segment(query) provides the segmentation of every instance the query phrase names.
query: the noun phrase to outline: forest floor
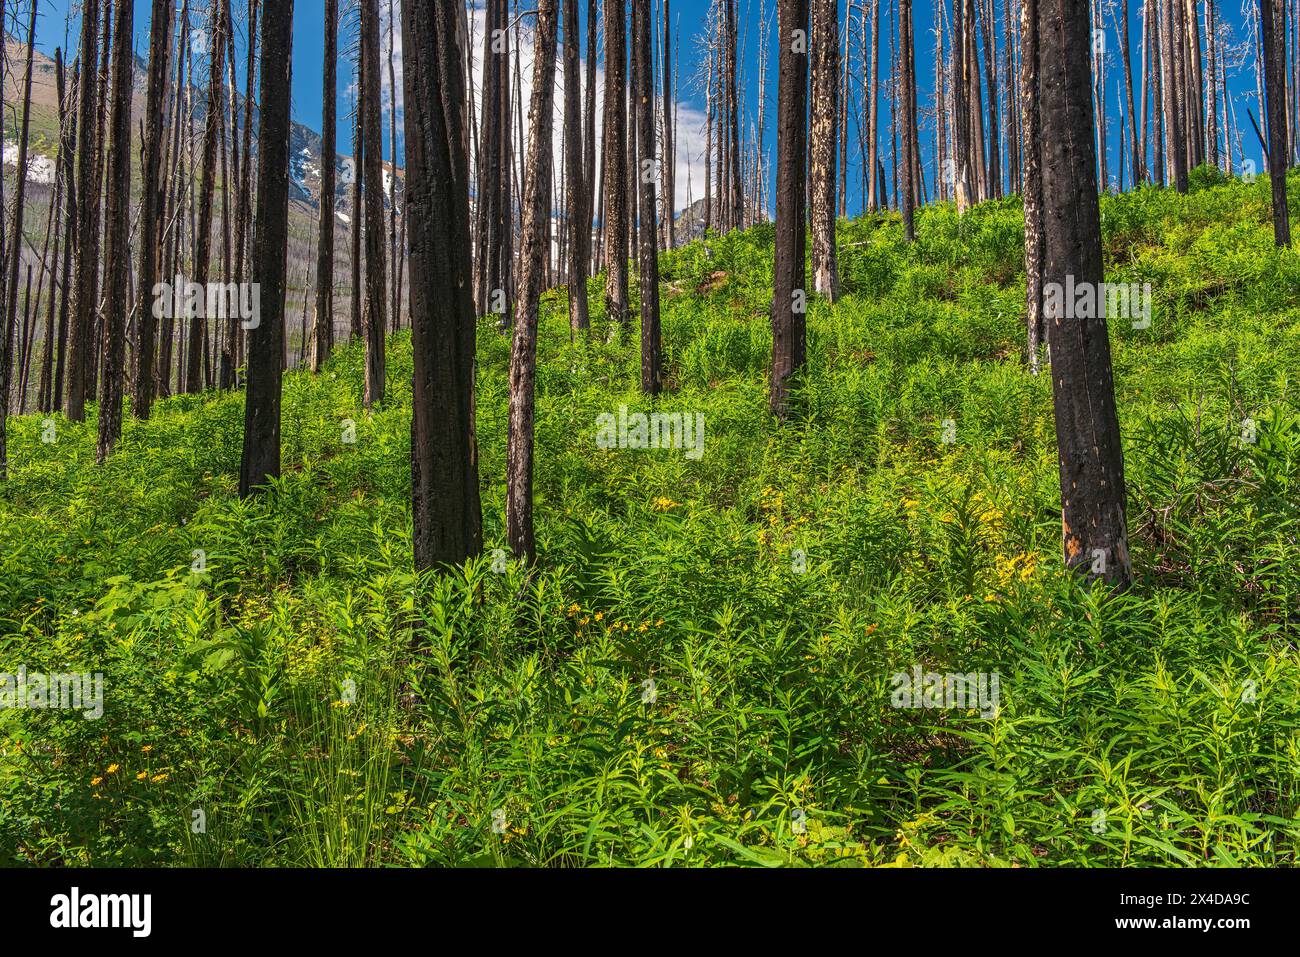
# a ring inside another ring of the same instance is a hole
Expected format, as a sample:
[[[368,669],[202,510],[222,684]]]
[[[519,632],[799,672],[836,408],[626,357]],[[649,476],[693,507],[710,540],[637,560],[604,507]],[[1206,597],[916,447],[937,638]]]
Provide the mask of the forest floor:
[[[1151,284],[1151,324],[1111,321],[1136,586],[1121,596],[1085,589],[1063,572],[1050,373],[1035,377],[1024,366],[1022,222],[1016,199],[982,206],[960,219],[948,205],[921,211],[916,245],[905,245],[896,216],[840,223],[841,303],[810,302],[801,418],[780,427],[767,414],[772,227],[694,243],[663,258],[663,325],[670,388],[655,410],[704,416],[702,451],[598,447],[600,416],[643,413],[636,334],[610,337],[593,280],[594,338],[571,345],[561,291],[546,294],[539,345],[536,502],[541,570],[530,582],[502,553],[508,344],[488,319],[480,326],[478,406],[486,553],[455,577],[411,574],[409,449],[411,353],[408,333],[391,341],[387,401],[364,413],[360,344],[345,346],[320,377],[294,371],[285,379],[284,477],[273,493],[242,503],[236,493],[243,418],[242,394],[170,398],[147,424],[128,421],[116,456],[96,467],[93,426],[34,416],[10,420],[12,478],[0,491],[0,672],[103,674],[103,717],[64,710],[0,709],[0,864],[476,865],[480,864],[1295,865],[1300,815],[1300,392],[1300,258],[1272,247],[1267,181],[1223,183],[1198,170],[1189,197],[1150,188],[1102,200],[1108,281]],[[975,675],[982,699],[899,698],[917,675]]]

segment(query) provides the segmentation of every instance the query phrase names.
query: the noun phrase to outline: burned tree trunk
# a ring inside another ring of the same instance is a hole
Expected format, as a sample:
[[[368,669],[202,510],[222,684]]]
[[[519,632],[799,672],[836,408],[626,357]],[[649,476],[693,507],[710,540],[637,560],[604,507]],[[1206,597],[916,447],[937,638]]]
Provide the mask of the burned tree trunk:
[[[513,288],[510,280],[513,254],[513,218],[511,199],[512,136],[510,75],[509,14],[506,0],[487,0],[483,54],[483,118],[480,131],[478,199],[476,239],[479,252],[477,291],[478,308],[483,313],[496,312],[502,329],[510,327],[513,312]]]
[[[10,397],[13,360],[12,350],[16,324],[17,289],[19,266],[22,259],[24,207],[30,122],[35,32],[39,4],[33,0],[30,13],[25,70],[22,118],[19,134],[19,148],[15,190],[12,250],[7,253],[9,274],[5,286],[6,297],[4,317],[0,322],[0,480],[7,478],[7,417]],[[30,294],[30,272],[27,288]],[[31,303],[25,304],[29,310]]]
[[[507,536],[513,555],[531,564],[535,562],[536,551],[533,522],[533,460],[537,327],[545,259],[545,222],[550,216],[544,200],[552,163],[553,81],[556,54],[557,0],[538,0],[532,93],[529,117],[530,134],[524,186],[522,249],[518,309],[511,347],[506,516]]]
[[[353,102],[353,182],[350,230],[350,340],[362,337],[364,302],[362,288],[362,241],[364,173],[364,156],[363,113],[360,103],[354,95]],[[359,52],[356,74],[358,89],[361,85],[362,67]]]
[[[912,10],[911,0],[899,0],[900,34],[903,152],[902,196],[901,209],[905,239],[909,242],[915,241],[915,206],[919,192],[916,176],[919,165],[916,117],[915,68],[915,46],[913,37]]]
[[[632,13],[633,25],[633,41],[637,49],[635,74],[633,79],[638,131],[637,141],[639,152],[637,167],[640,174],[639,195],[638,270],[641,328],[641,383],[643,392],[654,396],[661,392],[663,374],[659,300],[657,207],[656,188],[662,163],[655,156],[653,65],[649,2],[634,4]]]
[[[368,408],[383,400],[385,388],[385,344],[387,303],[383,165],[382,160],[381,94],[380,85],[380,30],[378,0],[361,0],[361,49],[362,69],[361,104],[365,174],[365,224],[366,298],[362,318],[366,351],[364,404]]]
[[[205,288],[209,280],[211,256],[211,243],[219,129],[222,115],[222,76],[226,43],[224,37],[225,21],[222,5],[230,0],[218,0],[213,4],[209,46],[210,54],[209,65],[207,111],[203,141],[203,153],[194,259],[194,281]],[[196,394],[203,388],[203,363],[209,317],[189,317],[185,392]]]
[[[107,211],[107,241],[105,253],[105,346],[102,389],[100,397],[96,459],[101,464],[109,457],[121,433],[126,326],[130,300],[131,176],[132,139],[131,128],[134,58],[132,47],[134,4],[120,1],[115,6],[116,17],[113,33],[112,81],[109,128]]]
[[[672,34],[670,10],[670,0],[663,0],[662,77],[663,128],[662,147],[663,158],[661,182],[663,197],[665,247],[670,250],[676,247],[675,224],[675,195],[676,135],[673,112],[674,107],[673,90]]]
[[[806,361],[805,223],[808,55],[808,0],[778,0],[779,83],[778,98],[778,131],[774,279],[772,313],[773,353],[770,383],[770,411],[782,420],[790,414],[792,381]]]
[[[588,0],[587,13],[587,47],[584,140],[584,180],[588,188],[584,193],[582,218],[584,233],[584,247],[587,252],[590,269],[597,269],[593,247],[600,245],[593,242],[593,225],[598,187],[596,176],[596,142],[595,125],[597,42],[598,13],[596,0]]]
[[[1181,0],[1162,0],[1163,12],[1161,33],[1163,70],[1162,83],[1164,99],[1166,139],[1165,148],[1172,167],[1175,188],[1180,193],[1188,193],[1187,147],[1183,120],[1182,85],[1178,67],[1181,42],[1174,28],[1173,6]]]
[[[80,74],[78,111],[77,186],[79,197],[77,259],[66,374],[67,398],[67,418],[77,422],[84,421],[88,369],[94,329],[98,280],[98,212],[99,192],[97,182],[96,141],[98,102],[95,68],[98,58],[98,36],[99,0],[84,0],[82,7],[82,32],[79,57]]]
[[[336,124],[338,21],[338,0],[325,0],[325,61],[324,66],[320,206],[319,210],[315,308],[311,370],[317,373],[333,349],[334,261],[336,165]]]
[[[811,70],[812,82],[811,129],[811,187],[812,269],[814,290],[833,304],[840,297],[836,247],[836,164],[839,72],[838,55],[838,0],[812,0]]]
[[[137,344],[134,354],[132,413],[139,419],[149,419],[154,395],[155,329],[156,321],[152,307],[154,288],[159,276],[159,238],[162,231],[165,180],[163,176],[164,118],[168,84],[174,0],[154,0],[151,13],[149,70],[144,120],[145,132],[144,140],[137,280]]]
[[[566,213],[568,230],[567,265],[568,304],[571,331],[586,331],[590,325],[587,296],[587,270],[590,227],[585,215],[587,187],[581,111],[582,81],[579,49],[578,0],[564,0],[564,83],[565,87],[564,130]]]
[[[1260,0],[1261,45],[1263,50],[1267,108],[1268,163],[1271,188],[1275,242],[1278,247],[1290,246],[1289,217],[1286,186],[1287,158],[1287,132],[1285,80],[1286,58],[1285,19],[1281,0]]]
[[[475,318],[472,297],[473,272],[469,230],[469,177],[466,80],[463,65],[468,43],[464,22],[465,8],[455,0],[434,0],[429,9],[402,3],[407,174],[405,215],[410,217],[410,300],[414,362],[412,442],[412,498],[415,568],[424,569],[455,565],[478,553],[483,545],[475,422]]]
[[[605,0],[604,16],[605,32],[605,82],[603,144],[605,261],[607,272],[605,297],[607,320],[615,326],[627,323],[629,302],[627,253],[628,245],[627,170],[626,85],[625,0]]]
[[[1044,233],[1044,315],[1051,329],[1051,362],[1062,503],[1063,550],[1066,565],[1088,578],[1124,588],[1132,579],[1125,520],[1125,485],[1121,439],[1115,401],[1107,324],[1102,283],[1104,276],[1091,97],[1090,38],[1087,9],[1073,0],[1037,0],[1039,106],[1042,117],[1041,135],[1031,146],[1040,152]],[[1095,307],[1065,301],[1062,289],[1091,289]]]
[[[253,282],[259,285],[260,313],[258,325],[248,330],[248,359],[244,433],[239,492],[242,498],[254,494],[280,475],[280,440],[288,234],[289,157],[293,0],[280,0],[264,8],[260,28],[262,59],[256,213],[252,256]]]
[[[870,101],[868,110],[867,201],[868,208],[874,211],[880,208],[881,198],[877,191],[878,187],[878,179],[876,172],[878,165],[879,83],[879,66],[880,30],[879,20],[880,0],[873,0],[871,27],[869,80],[865,85]]]
[[[1037,0],[1024,0],[1021,12],[1021,41],[1022,53],[1020,74],[1023,176],[1023,203],[1025,230],[1025,247],[1028,362],[1031,371],[1035,376],[1039,372],[1046,331],[1042,312],[1043,300],[1043,257],[1042,180],[1040,143],[1042,138],[1039,90],[1039,44]]]

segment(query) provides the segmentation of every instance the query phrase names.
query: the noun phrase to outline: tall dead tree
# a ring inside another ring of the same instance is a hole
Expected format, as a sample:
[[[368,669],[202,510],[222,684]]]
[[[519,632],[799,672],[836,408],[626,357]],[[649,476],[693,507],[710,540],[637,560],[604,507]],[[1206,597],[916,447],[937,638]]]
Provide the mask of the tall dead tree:
[[[651,12],[648,2],[632,4],[633,42],[637,46],[636,71],[632,81],[638,130],[637,140],[639,152],[637,167],[640,173],[639,196],[638,270],[641,326],[641,390],[650,395],[658,395],[662,389],[663,372],[659,298],[657,206],[656,190],[662,162],[655,154],[654,86],[653,81],[654,61],[651,42]]]
[[[1091,98],[1090,31],[1087,8],[1073,0],[1028,0],[1037,6],[1037,75],[1042,123],[1039,140],[1025,145],[1040,152],[1044,233],[1044,290],[1044,316],[1050,327],[1052,377],[1062,503],[1063,554],[1067,567],[1088,578],[1124,588],[1132,579],[1125,518],[1125,485],[1121,439],[1116,406],[1105,308],[1096,306],[1103,298],[1104,273]],[[1092,289],[1094,308],[1067,301],[1065,290]]]
[[[878,180],[876,173],[879,164],[878,149],[879,111],[879,70],[880,28],[879,22],[880,10],[880,0],[872,0],[871,33],[869,43],[870,53],[869,57],[870,65],[867,81],[864,85],[869,99],[868,115],[867,188],[867,207],[873,211],[880,208],[883,199],[877,194]]]
[[[969,21],[969,0],[953,0],[952,20],[953,164],[954,188],[958,212],[963,214],[972,203],[971,134],[971,121],[972,105],[969,98],[969,69],[967,56]],[[978,104],[974,104],[975,116],[979,113]]]
[[[674,74],[672,58],[672,28],[670,10],[671,0],[663,0],[662,101],[663,105],[662,138],[662,174],[664,246],[670,250],[676,246],[675,224],[676,144],[674,86]]]
[[[50,277],[45,336],[43,344],[40,381],[38,385],[37,400],[39,411],[47,413],[54,410],[55,396],[51,393],[54,377],[57,305],[61,275],[59,269],[62,242],[66,219],[66,197],[69,181],[65,173],[64,157],[60,156],[56,162],[54,192],[50,214],[54,232],[54,247],[48,270]],[[68,113],[65,102],[66,90],[62,48],[55,47],[56,94],[58,103],[58,141],[60,151],[68,147]],[[42,262],[44,270],[46,261],[43,253]]]
[[[259,285],[260,313],[258,325],[248,330],[248,351],[244,433],[239,490],[242,498],[256,493],[280,476],[281,391],[283,368],[288,235],[289,157],[293,26],[293,0],[279,0],[264,6],[260,24],[262,75],[259,107],[259,161],[257,177],[256,210],[252,257],[252,281]]]
[[[258,12],[260,8],[259,0],[248,0],[246,27],[247,32],[246,69],[241,151],[244,160],[240,168],[235,208],[235,261],[234,280],[239,287],[243,286],[248,258],[248,238],[252,230],[252,193],[254,178],[254,154],[251,147],[255,93]],[[231,340],[229,344],[229,362],[230,380],[221,383],[223,388],[234,387],[238,368],[242,365],[244,356],[244,332],[241,322],[230,322]]]
[[[154,288],[160,274],[159,243],[163,216],[165,181],[162,168],[164,144],[164,122],[174,15],[174,0],[153,0],[150,25],[150,48],[144,122],[143,166],[141,176],[141,195],[136,304],[137,343],[134,352],[132,411],[136,418],[149,419],[153,400],[155,381],[154,375],[156,322],[152,305],[155,300]]]
[[[625,22],[626,0],[604,0],[605,46],[605,81],[603,138],[604,210],[604,258],[607,271],[605,297],[607,319],[611,324],[622,325],[628,321],[629,298],[627,257],[629,226],[626,183],[628,178],[627,150],[628,144],[625,103],[627,95],[626,68],[627,56]]]
[[[323,99],[321,181],[319,205],[315,308],[311,370],[317,373],[333,349],[334,259],[336,167],[336,116],[338,33],[338,0],[325,0],[325,56],[323,80]]]
[[[1261,47],[1263,52],[1267,107],[1267,139],[1275,240],[1277,247],[1290,246],[1289,213],[1287,202],[1286,175],[1288,165],[1285,73],[1286,69],[1286,44],[1285,15],[1281,0],[1260,0]]]
[[[583,140],[584,144],[584,180],[588,188],[584,193],[582,216],[584,234],[590,269],[597,269],[596,262],[598,251],[593,248],[598,244],[593,242],[593,225],[598,187],[596,175],[596,123],[596,75],[598,26],[599,18],[596,0],[588,0],[587,11],[587,50]]]
[[[206,46],[209,52],[207,109],[203,139],[202,167],[194,255],[194,282],[205,288],[209,280],[212,245],[213,206],[218,162],[218,140],[223,115],[222,78],[226,45],[224,32],[226,20],[223,7],[230,0],[216,0],[212,5],[211,19]],[[207,317],[188,317],[188,339],[186,363],[185,391],[192,394],[200,392],[204,385],[204,361],[208,324]]]
[[[911,0],[899,0],[903,155],[902,197],[901,208],[905,240],[911,242],[915,240],[915,210],[920,192],[918,181],[919,159],[919,144],[917,131],[916,73]]]
[[[352,99],[353,115],[353,161],[352,166],[353,180],[350,231],[350,313],[349,336],[353,339],[361,338],[363,329],[364,296],[362,286],[362,236],[365,178],[363,122],[363,111],[355,94]],[[362,72],[362,56],[358,49],[356,72],[356,85],[360,89]]]
[[[1129,0],[1122,0],[1119,14],[1120,20],[1115,24],[1121,39],[1121,54],[1124,77],[1130,150],[1129,165],[1132,182],[1136,185],[1145,179],[1145,152],[1139,140],[1137,112],[1135,108],[1134,89],[1132,70],[1129,8]]]
[[[838,0],[812,0],[811,11],[811,193],[812,269],[814,290],[833,304],[839,297],[839,281],[836,248],[836,165],[839,73]]]
[[[378,0],[361,0],[361,43],[362,79],[360,108],[363,115],[363,150],[365,170],[365,305],[362,318],[366,352],[364,405],[368,408],[383,400],[385,388],[385,345],[387,305],[384,199],[385,190],[382,156],[382,107],[380,72],[380,24]]]
[[[79,59],[80,73],[78,110],[77,191],[80,201],[78,216],[77,257],[66,376],[67,398],[66,415],[72,422],[84,421],[88,373],[92,344],[98,286],[98,264],[99,197],[97,163],[97,146],[98,86],[95,80],[95,66],[98,60],[98,36],[99,0],[83,0]]]
[[[513,310],[512,266],[513,254],[513,225],[511,175],[512,158],[509,12],[506,0],[487,0],[483,52],[483,83],[478,172],[476,239],[479,253],[476,299],[481,313],[497,312],[503,329],[509,327]]]
[[[1041,156],[1042,120],[1039,92],[1039,34],[1037,0],[1025,0],[1021,9],[1021,62],[1020,69],[1023,182],[1022,192],[1025,229],[1025,247],[1028,362],[1030,370],[1035,376],[1039,372],[1046,331],[1043,315],[1043,229]]]
[[[132,143],[131,129],[134,68],[133,39],[134,4],[120,1],[114,8],[116,16],[113,34],[112,77],[109,129],[107,206],[106,210],[107,240],[105,252],[105,343],[102,392],[100,396],[96,460],[102,464],[111,453],[121,433],[126,327],[130,304],[131,174]]]
[[[403,270],[403,254],[398,242],[398,205],[397,198],[398,176],[398,144],[397,127],[398,99],[395,69],[395,13],[393,0],[388,0],[388,37],[387,54],[388,86],[390,97],[389,110],[390,132],[390,185],[387,190],[389,205],[389,253],[392,265],[389,289],[391,297],[391,327],[394,332],[401,328],[400,290]]]
[[[0,311],[0,387],[0,441],[0,480],[6,480],[8,472],[7,419],[10,386],[9,357],[11,331],[6,312]],[[0,168],[0,259],[8,248],[5,229],[5,195],[3,170]],[[4,58],[0,56],[0,129],[2,129],[5,112],[5,84],[2,76]],[[0,260],[0,304],[7,303],[7,272]],[[6,17],[6,0],[0,0],[0,33],[3,33]],[[3,54],[3,45],[0,45],[0,54]]]
[[[564,131],[566,214],[568,231],[567,264],[568,305],[571,330],[575,333],[589,329],[587,290],[588,244],[590,240],[590,227],[585,215],[587,188],[585,155],[583,149],[583,128],[578,0],[564,0]]]
[[[727,153],[725,189],[726,193],[727,225],[729,229],[744,228],[744,202],[742,185],[739,108],[739,101],[737,89],[739,67],[737,54],[738,32],[736,0],[724,0],[725,12],[725,32],[723,80],[725,86],[726,132]]]
[[[506,510],[507,537],[513,554],[531,564],[537,559],[533,522],[533,470],[537,326],[547,250],[545,224],[550,215],[545,202],[552,162],[553,95],[557,39],[557,0],[538,0],[529,124],[530,132],[524,186],[523,222],[518,309],[511,347]]]
[[[409,261],[414,371],[412,438],[412,498],[414,559],[417,570],[457,565],[482,550],[482,529],[475,420],[475,323],[470,235],[467,94],[464,64],[468,49],[464,5],[456,0],[433,0],[429,6],[402,3],[403,80],[407,173],[405,214],[411,219]]]
[[[13,339],[15,334],[18,276],[19,265],[22,259],[24,207],[30,122],[35,32],[39,5],[33,0],[31,7],[27,43],[22,115],[15,182],[15,203],[11,250],[6,250],[8,277],[4,284],[5,296],[4,314],[0,321],[0,480],[7,478],[7,419],[10,397],[13,360]],[[0,6],[0,29],[4,28],[3,10]],[[0,116],[3,111],[3,102],[0,98]],[[4,206],[0,203],[0,218]],[[20,395],[25,395],[25,390],[20,390]]]
[[[770,407],[772,414],[784,420],[790,413],[793,381],[806,362],[806,241],[805,222],[807,118],[809,0],[778,0],[779,83],[778,90],[778,132],[773,301],[771,315],[773,350],[770,384]]]
[[[1183,87],[1179,65],[1179,55],[1181,43],[1175,30],[1174,9],[1181,0],[1160,0],[1162,7],[1161,39],[1162,43],[1162,83],[1164,99],[1166,155],[1171,165],[1174,184],[1178,192],[1185,194],[1188,190],[1187,148],[1183,118]]]

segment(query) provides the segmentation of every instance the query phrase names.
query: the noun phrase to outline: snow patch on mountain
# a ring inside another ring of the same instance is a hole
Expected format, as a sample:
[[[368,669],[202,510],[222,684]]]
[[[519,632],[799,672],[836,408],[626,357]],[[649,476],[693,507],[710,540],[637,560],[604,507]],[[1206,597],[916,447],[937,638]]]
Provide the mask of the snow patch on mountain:
[[[38,153],[29,152],[27,158],[27,173],[26,178],[28,182],[46,185],[52,185],[55,181],[56,165],[54,159]],[[6,168],[12,167],[16,169],[19,159],[19,144],[15,141],[5,140],[3,150],[3,163]]]

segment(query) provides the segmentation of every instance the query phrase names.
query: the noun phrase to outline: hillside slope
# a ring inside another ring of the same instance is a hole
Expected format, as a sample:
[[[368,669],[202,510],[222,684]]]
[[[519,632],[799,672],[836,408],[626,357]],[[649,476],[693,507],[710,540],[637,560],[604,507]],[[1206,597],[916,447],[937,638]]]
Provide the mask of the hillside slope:
[[[1218,183],[1199,170],[1191,196],[1151,189],[1102,200],[1109,280],[1152,283],[1152,327],[1111,325],[1137,586],[1124,596],[1085,591],[1063,576],[1050,381],[1025,370],[1020,210],[1013,199],[958,216],[946,205],[919,212],[917,243],[905,245],[895,216],[841,224],[842,303],[811,303],[802,419],[778,428],[766,412],[772,229],[708,239],[663,256],[663,322],[670,387],[655,409],[704,416],[703,452],[597,447],[599,416],[652,409],[640,394],[635,336],[610,340],[593,279],[593,339],[571,345],[560,292],[547,293],[539,341],[536,508],[542,566],[531,580],[502,554],[508,343],[486,322],[480,327],[478,411],[486,554],[453,577],[411,574],[409,451],[411,351],[405,333],[392,341],[387,402],[368,415],[362,409],[360,347],[345,347],[320,377],[294,372],[285,383],[284,478],[274,493],[246,503],[236,497],[243,396],[178,397],[159,404],[153,421],[127,424],[116,456],[94,466],[94,426],[12,420],[12,480],[0,490],[0,669],[101,671],[107,691],[101,720],[55,711],[0,711],[0,863],[453,864],[1296,865],[1300,827],[1300,261],[1271,245],[1267,181]],[[898,707],[898,678],[919,673],[997,676],[990,707]]]

